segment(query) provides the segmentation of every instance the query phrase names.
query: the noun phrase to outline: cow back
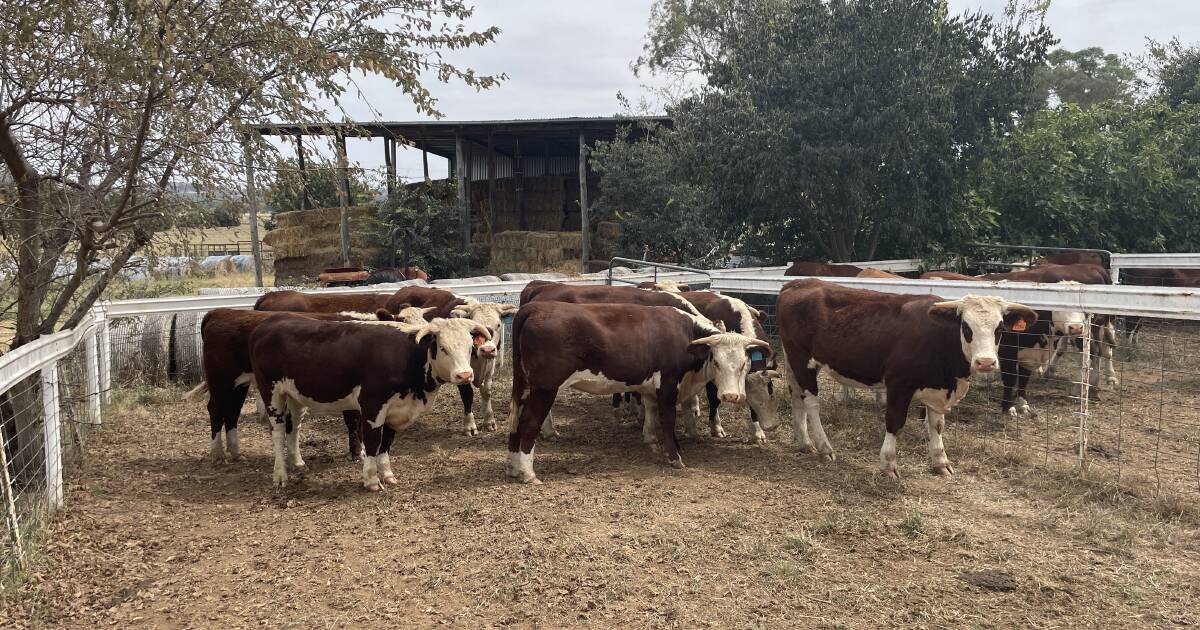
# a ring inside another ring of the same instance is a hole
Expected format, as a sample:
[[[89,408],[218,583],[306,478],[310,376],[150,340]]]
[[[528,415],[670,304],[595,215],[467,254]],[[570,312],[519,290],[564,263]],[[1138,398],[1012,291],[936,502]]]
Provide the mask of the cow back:
[[[388,308],[389,296],[385,294],[309,294],[296,291],[287,290],[271,292],[263,295],[256,301],[254,309],[260,311],[281,311],[327,313],[336,313],[348,311],[371,313],[381,309]]]
[[[786,276],[814,276],[837,277],[856,277],[864,270],[854,265],[813,262],[796,262],[784,272]]]
[[[1111,284],[1111,277],[1107,270],[1100,266],[1091,264],[1073,264],[1069,265],[1054,265],[1014,272],[997,273],[985,274],[979,277],[986,280],[1005,280],[1019,282],[1054,283],[1066,281],[1078,282],[1082,284]]]
[[[423,308],[433,308],[437,309],[424,314],[425,320],[430,321],[435,318],[449,318],[454,307],[467,302],[450,291],[436,288],[415,286],[402,288],[390,297],[387,302],[389,309],[393,312],[398,312],[402,305]]]
[[[679,293],[660,291],[649,291],[630,286],[617,286],[601,285],[579,286],[556,283],[548,283],[530,292],[526,304],[541,301],[561,302],[579,304],[628,304],[644,306],[660,306],[671,307],[698,315],[699,311]]]

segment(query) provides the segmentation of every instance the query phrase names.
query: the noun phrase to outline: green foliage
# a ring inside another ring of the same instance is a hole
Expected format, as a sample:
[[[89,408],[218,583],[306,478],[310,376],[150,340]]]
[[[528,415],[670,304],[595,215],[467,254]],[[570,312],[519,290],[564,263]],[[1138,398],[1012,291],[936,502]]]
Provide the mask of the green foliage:
[[[716,266],[729,252],[735,237],[706,187],[694,183],[685,168],[691,161],[683,159],[690,137],[670,130],[653,127],[636,130],[648,134],[642,142],[628,142],[632,129],[623,129],[614,141],[597,145],[592,154],[592,163],[601,176],[601,194],[596,205],[621,223],[623,230],[618,246],[620,255],[638,259],[648,256],[652,260],[681,262],[701,266]]]
[[[285,160],[280,164],[273,182],[269,185],[265,196],[267,205],[272,215],[278,212],[286,212],[301,209],[300,198],[306,180],[308,197],[306,208],[332,208],[340,206],[338,191],[340,174],[334,162],[324,161],[306,163],[306,175],[302,178],[296,160]],[[375,193],[360,172],[349,170],[350,188],[350,205],[368,204],[374,200]]]
[[[1104,52],[1101,47],[1090,47],[1073,52],[1063,49],[1058,49],[1051,52],[1045,65],[1038,73],[1038,100],[1044,105],[1052,94],[1061,103],[1073,103],[1086,108],[1105,101],[1131,102],[1136,76],[1134,69],[1122,62],[1118,55]]]
[[[1159,92],[1169,105],[1176,107],[1186,103],[1200,106],[1200,46],[1185,46],[1176,38],[1165,44],[1152,43],[1150,47],[1150,55],[1153,66],[1152,70],[1159,84]]]
[[[173,206],[166,216],[175,228],[189,228],[200,229],[218,227],[235,227],[241,224],[241,216],[247,212],[246,204],[241,200],[235,200],[231,199],[213,203],[188,200],[181,201]]]
[[[722,225],[722,232],[740,234],[741,251],[776,262],[818,256],[839,261],[918,252],[933,241],[953,245],[976,237],[987,217],[970,217],[969,176],[1004,129],[1032,98],[1032,79],[1054,41],[1037,14],[1015,11],[1002,24],[984,14],[949,15],[939,0],[859,0],[733,3],[722,0],[662,0],[653,13],[643,66],[671,71],[688,67],[705,75],[706,86],[672,107],[676,138],[663,140],[662,156],[669,164],[670,192],[640,180],[606,181],[605,196],[644,213],[678,196],[696,206],[683,215]],[[599,170],[612,169],[608,154],[597,156]]]
[[[1100,248],[1135,252],[1196,251],[1200,246],[1200,229],[1195,212],[1200,205],[1200,106],[1182,106],[1174,110],[1159,100],[1142,104],[1099,103],[1087,109],[1071,104],[1030,116],[1001,145],[982,171],[979,192],[984,204],[999,215],[999,222],[989,235],[1001,242]]]
[[[373,237],[376,243],[386,247],[376,266],[391,265],[392,253],[386,249],[392,242],[392,231],[398,228],[396,239],[396,261],[398,265],[415,265],[429,273],[431,278],[450,278],[468,275],[474,248],[463,250],[461,238],[461,219],[452,184],[448,182],[434,182],[432,186],[419,184],[402,187],[398,192],[378,206],[378,216],[385,229]]]

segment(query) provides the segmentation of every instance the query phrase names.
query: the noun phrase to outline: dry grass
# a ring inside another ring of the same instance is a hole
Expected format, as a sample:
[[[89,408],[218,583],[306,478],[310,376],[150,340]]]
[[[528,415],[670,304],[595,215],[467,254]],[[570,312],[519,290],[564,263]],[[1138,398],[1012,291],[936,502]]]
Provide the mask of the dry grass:
[[[613,422],[607,399],[566,393],[555,407],[562,437],[539,442],[536,467],[546,485],[523,486],[503,480],[505,435],[460,436],[457,397],[447,390],[427,417],[396,440],[392,457],[402,485],[376,496],[361,491],[358,467],[345,461],[341,421],[327,417],[307,424],[302,443],[310,471],[283,492],[270,489],[269,435],[244,416],[244,462],[216,467],[205,461],[207,424],[202,408],[170,403],[177,392],[129,394],[92,445],[85,468],[70,475],[69,511],[47,534],[47,556],[0,616],[0,626],[89,627],[107,623],[125,626],[318,627],[373,625],[724,627],[793,626],[1050,627],[1152,627],[1200,623],[1200,534],[1185,501],[1138,494],[1102,478],[1071,476],[1059,468],[1025,461],[980,424],[952,425],[946,442],[960,474],[947,480],[927,473],[921,430],[900,435],[901,483],[877,474],[878,436],[874,403],[856,402],[826,421],[840,459],[831,465],[792,450],[787,427],[773,434],[766,447],[747,446],[743,411],[723,410],[728,439],[684,443],[685,471],[668,468],[640,442],[640,430]],[[497,404],[499,426],[506,426],[506,405]]]

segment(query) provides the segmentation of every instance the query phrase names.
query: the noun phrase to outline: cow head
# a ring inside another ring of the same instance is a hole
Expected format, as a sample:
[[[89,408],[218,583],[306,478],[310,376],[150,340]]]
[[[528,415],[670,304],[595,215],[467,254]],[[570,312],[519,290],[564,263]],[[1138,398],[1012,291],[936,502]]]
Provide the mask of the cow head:
[[[751,350],[762,352],[769,358],[772,353],[769,342],[734,333],[719,333],[692,341],[687,348],[691,354],[705,361],[705,370],[716,386],[720,400],[733,403],[745,403],[747,398],[746,382],[751,366]]]
[[[427,348],[430,366],[434,376],[442,382],[448,382],[458,385],[470,383],[474,377],[471,360],[475,347],[489,341],[491,336],[486,327],[470,319],[450,319],[436,318],[416,331],[414,340],[417,344]]]
[[[480,324],[489,331],[489,340],[477,348],[480,357],[493,358],[497,356],[499,343],[502,338],[503,318],[515,314],[518,309],[518,305],[473,301],[468,303],[454,307],[451,312],[451,317],[467,319]]]
[[[1077,337],[1083,335],[1086,323],[1086,313],[1079,311],[1053,311],[1051,315],[1052,332],[1061,336]],[[1057,284],[1081,285],[1075,281],[1062,281]]]
[[[437,310],[437,307],[427,307],[425,308],[409,306],[406,304],[396,312],[395,319],[402,322],[415,325],[424,326],[427,322],[426,315],[431,312]]]
[[[1037,321],[1037,313],[1031,308],[996,297],[968,295],[958,300],[938,302],[929,307],[929,315],[937,324],[958,327],[963,356],[969,364],[971,374],[993,372],[998,366],[998,343],[1001,333],[1007,330],[1018,332],[1025,331]]]
[[[780,372],[775,368],[748,373],[746,377],[746,387],[747,403],[753,412],[757,421],[764,427],[769,426],[773,427],[779,425],[778,410],[776,399],[777,392],[773,380],[781,378]]]

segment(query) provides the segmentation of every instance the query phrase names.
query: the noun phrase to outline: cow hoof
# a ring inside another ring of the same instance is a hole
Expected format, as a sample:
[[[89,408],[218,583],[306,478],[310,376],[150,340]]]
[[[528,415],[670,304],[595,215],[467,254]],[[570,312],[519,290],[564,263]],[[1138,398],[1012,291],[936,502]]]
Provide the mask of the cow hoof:
[[[755,445],[764,445],[768,442],[765,433],[760,433],[750,436],[747,441],[750,444]]]
[[[889,478],[896,481],[900,481],[900,477],[897,469],[894,468],[890,469],[883,470],[883,473]]]
[[[238,452],[234,452],[230,451],[225,460],[226,462],[231,463],[237,462],[242,460],[242,456]]]
[[[351,462],[361,463],[362,459],[362,455],[358,453],[353,453],[353,452],[349,454],[348,453],[348,457]]]
[[[483,430],[491,432],[497,430],[497,425],[494,417],[489,417],[484,419],[483,426]]]
[[[712,437],[717,438],[725,438],[728,436],[722,426],[719,425],[712,429],[711,433]]]
[[[942,476],[953,476],[954,472],[952,465],[948,462],[940,465],[933,465],[931,468],[933,473]]]
[[[383,479],[383,483],[389,485],[398,485],[399,483],[396,477],[392,476],[388,476]]]
[[[522,477],[520,480],[521,483],[531,485],[542,485],[542,481],[534,475],[531,475],[527,477]]]
[[[464,430],[464,434],[467,436],[474,436],[478,434],[478,431],[476,427],[469,427]]]
[[[1009,407],[1005,412],[1010,417],[1016,418],[1020,415],[1015,407]]]
[[[815,447],[811,441],[805,441],[793,440],[793,444],[800,452],[805,454],[812,453],[816,451]]]
[[[382,491],[382,486],[378,483],[373,483],[369,484],[364,484],[364,487],[368,492],[377,493]]]
[[[1116,387],[1120,385],[1120,382],[1118,378],[1114,376],[1111,376],[1106,379],[1106,383],[1110,386]]]
[[[825,453],[820,453],[819,455],[821,460],[825,462],[831,463],[836,461],[836,456],[832,451]]]
[[[287,483],[287,475],[281,475],[277,473],[273,477],[273,484],[275,487],[282,488],[286,487]]]
[[[668,464],[673,468],[678,469],[682,469],[686,468],[680,457],[675,459],[668,459]]]

